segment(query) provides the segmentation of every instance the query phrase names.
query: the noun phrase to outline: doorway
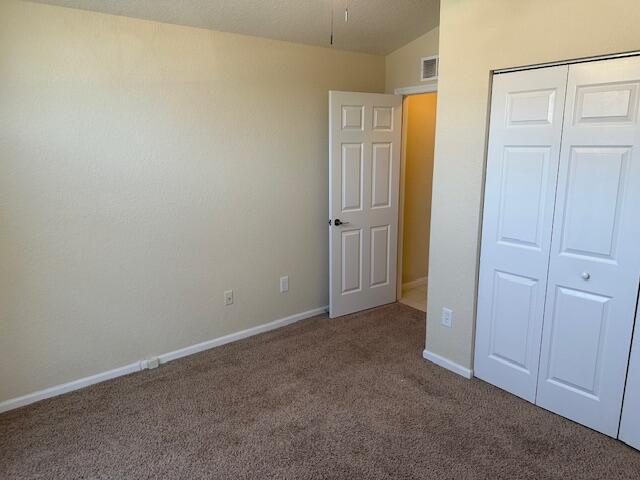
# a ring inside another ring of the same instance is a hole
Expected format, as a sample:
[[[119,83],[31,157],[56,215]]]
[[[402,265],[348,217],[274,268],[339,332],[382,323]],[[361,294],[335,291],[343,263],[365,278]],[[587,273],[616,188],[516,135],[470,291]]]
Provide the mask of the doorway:
[[[406,95],[403,102],[403,138],[402,169],[400,191],[399,241],[397,296],[400,302],[422,311],[426,312],[431,205],[434,156],[437,92]]]

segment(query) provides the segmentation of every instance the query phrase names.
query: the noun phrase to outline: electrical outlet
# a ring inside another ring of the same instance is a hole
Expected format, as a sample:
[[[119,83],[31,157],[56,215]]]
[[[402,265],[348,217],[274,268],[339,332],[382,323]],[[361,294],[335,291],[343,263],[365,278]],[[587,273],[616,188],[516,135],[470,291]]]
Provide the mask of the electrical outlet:
[[[233,304],[234,301],[233,290],[228,290],[224,292],[224,303],[225,305],[229,305]]]
[[[289,289],[289,278],[288,276],[284,276],[280,278],[280,293],[283,293],[288,291]]]
[[[441,322],[443,326],[451,328],[452,326],[453,315],[453,311],[451,309],[447,308],[443,308],[442,311],[441,318]]]

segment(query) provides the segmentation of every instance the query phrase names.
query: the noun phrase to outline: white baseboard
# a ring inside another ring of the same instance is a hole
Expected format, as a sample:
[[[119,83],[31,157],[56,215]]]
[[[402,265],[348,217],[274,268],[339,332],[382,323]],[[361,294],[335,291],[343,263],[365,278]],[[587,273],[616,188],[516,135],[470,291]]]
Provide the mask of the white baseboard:
[[[428,278],[426,276],[417,279],[410,282],[404,283],[402,285],[403,290],[414,288],[420,286],[427,284],[427,282]]]
[[[7,400],[0,403],[0,413],[18,408],[49,398],[60,395],[111,379],[139,371],[145,368],[143,362],[136,362],[125,366],[73,381],[38,391],[19,397]]]
[[[0,402],[0,413],[18,408],[49,398],[84,388],[91,385],[122,376],[141,371],[147,368],[147,360],[142,360],[122,367],[111,370],[38,391],[19,397]],[[164,363],[209,349],[269,331],[324,313],[328,310],[328,306],[324,306],[279,319],[274,321],[201,343],[163,354],[158,356],[160,363]]]
[[[468,379],[471,379],[473,376],[473,371],[454,362],[448,359],[425,349],[423,352],[423,358],[432,362],[439,366],[451,371]]]
[[[158,357],[161,364],[219,346],[246,338],[262,333],[286,326],[295,322],[315,316],[328,311],[328,306],[322,307],[303,312],[287,317],[254,327],[204,342],[187,347],[163,354]]]

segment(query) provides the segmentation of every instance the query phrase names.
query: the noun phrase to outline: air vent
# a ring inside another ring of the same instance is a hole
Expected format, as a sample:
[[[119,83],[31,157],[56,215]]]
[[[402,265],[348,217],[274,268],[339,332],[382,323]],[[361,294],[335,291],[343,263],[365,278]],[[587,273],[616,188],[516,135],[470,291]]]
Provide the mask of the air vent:
[[[421,81],[437,80],[438,76],[439,56],[432,56],[430,57],[425,57],[421,58]]]

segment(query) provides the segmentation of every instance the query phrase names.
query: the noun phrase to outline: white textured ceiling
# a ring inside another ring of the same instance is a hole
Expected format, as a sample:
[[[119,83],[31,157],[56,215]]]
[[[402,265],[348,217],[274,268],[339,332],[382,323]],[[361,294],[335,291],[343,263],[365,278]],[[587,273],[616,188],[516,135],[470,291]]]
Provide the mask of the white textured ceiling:
[[[330,35],[331,0],[34,0],[38,2],[169,23],[192,26],[328,47]],[[334,9],[334,48],[378,54],[387,54],[432,29],[439,24],[439,0],[333,0]],[[349,8],[349,23],[344,22],[345,3]]]

